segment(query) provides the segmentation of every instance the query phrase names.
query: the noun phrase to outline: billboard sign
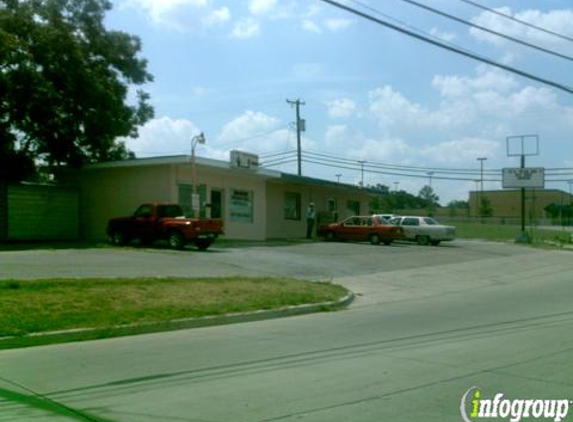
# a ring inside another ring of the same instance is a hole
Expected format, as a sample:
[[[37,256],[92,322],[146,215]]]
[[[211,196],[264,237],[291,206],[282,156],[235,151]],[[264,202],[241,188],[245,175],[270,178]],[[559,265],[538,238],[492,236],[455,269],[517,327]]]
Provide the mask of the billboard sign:
[[[504,168],[502,171],[502,184],[503,188],[544,188],[544,184],[545,180],[544,175],[544,168]]]

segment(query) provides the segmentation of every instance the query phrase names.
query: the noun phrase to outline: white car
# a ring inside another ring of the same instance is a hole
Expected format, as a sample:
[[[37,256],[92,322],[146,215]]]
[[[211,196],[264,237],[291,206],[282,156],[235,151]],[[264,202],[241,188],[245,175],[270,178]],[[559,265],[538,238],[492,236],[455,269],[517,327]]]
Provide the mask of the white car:
[[[395,217],[390,220],[390,224],[401,226],[403,229],[405,239],[415,241],[421,245],[425,245],[430,244],[436,246],[442,241],[449,241],[454,240],[456,227],[439,224],[436,220],[431,217],[409,216],[401,216],[399,217]]]

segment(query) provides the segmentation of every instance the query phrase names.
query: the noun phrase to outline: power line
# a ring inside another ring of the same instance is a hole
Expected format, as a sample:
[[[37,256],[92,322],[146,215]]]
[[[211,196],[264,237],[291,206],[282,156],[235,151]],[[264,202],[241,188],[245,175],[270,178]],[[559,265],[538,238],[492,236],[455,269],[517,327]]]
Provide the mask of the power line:
[[[573,94],[573,88],[567,86],[547,79],[542,78],[518,69],[475,54],[449,45],[415,33],[383,20],[377,18],[373,16],[332,0],[319,0],[333,6],[378,24],[389,28],[438,47],[470,58],[494,66],[537,82],[542,83],[560,90]]]
[[[423,173],[427,173],[427,171],[433,171],[441,173],[477,174],[479,173],[479,169],[468,169],[446,168],[428,167],[388,163],[373,161],[369,160],[367,165],[371,167],[376,167],[409,171]],[[305,151],[305,155],[317,156],[321,158],[341,161],[345,163],[354,162],[358,162],[358,160],[344,157],[310,151]],[[502,171],[499,169],[484,169],[484,172],[492,174],[497,174]]]
[[[426,10],[439,15],[455,21],[480,30],[503,38],[511,41],[531,48],[551,55],[571,61],[573,61],[573,57],[542,47],[536,45],[499,32],[480,25],[475,24],[443,11],[418,2],[413,0],[399,0],[404,2]]]
[[[478,3],[470,0],[457,0],[471,5],[472,5],[478,8],[505,18],[537,30],[571,42],[573,42],[573,38],[567,36],[557,32],[541,27],[537,26],[525,21],[516,18],[512,16],[491,8],[489,8]]]

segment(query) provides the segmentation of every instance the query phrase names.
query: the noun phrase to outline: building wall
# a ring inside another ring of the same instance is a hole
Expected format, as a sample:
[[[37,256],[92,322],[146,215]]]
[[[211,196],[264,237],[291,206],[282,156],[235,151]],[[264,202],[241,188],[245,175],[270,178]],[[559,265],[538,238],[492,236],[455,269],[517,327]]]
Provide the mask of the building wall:
[[[78,189],[71,187],[50,186],[42,185],[11,185],[5,188],[6,200],[0,217],[3,221],[1,229],[4,233],[5,240],[76,240],[79,236],[79,200]]]
[[[196,173],[198,187],[205,184],[206,190],[206,203],[210,202],[212,190],[220,190],[223,195],[223,217],[225,234],[223,238],[232,239],[265,240],[266,217],[265,206],[267,201],[266,190],[266,178],[246,169],[215,168],[198,165]],[[233,215],[232,194],[233,190],[250,192],[252,200],[252,221],[236,221]],[[175,186],[181,184],[192,185],[192,172],[190,166],[175,166]]]
[[[355,214],[354,210],[347,209],[347,200],[360,202],[360,214],[369,214],[369,197],[367,193],[356,190],[351,191],[347,188],[335,188],[324,186],[280,182],[280,180],[270,180],[267,184],[267,225],[266,230],[268,238],[285,238],[302,237],[306,235],[306,210],[310,202],[314,202],[317,215],[318,225],[336,220],[340,220]],[[296,220],[285,218],[285,193],[300,194],[300,219]],[[335,200],[338,208],[335,215],[328,207],[331,200]]]
[[[83,238],[91,240],[102,240],[106,238],[105,232],[108,220],[114,217],[131,215],[141,203],[152,202],[171,202],[175,200],[172,182],[172,172],[170,166],[148,166],[105,168],[87,168],[82,171],[79,178],[81,193],[81,207],[82,223],[81,231]]]
[[[193,179],[190,165],[170,164],[157,165],[105,168],[88,168],[82,171],[80,178],[82,197],[82,234],[88,240],[103,240],[106,236],[105,230],[109,219],[114,217],[131,215],[140,204],[152,202],[179,203],[179,185],[191,186]],[[223,203],[224,238],[261,240],[265,238],[266,216],[265,211],[266,193],[264,177],[256,176],[251,171],[240,169],[220,169],[198,165],[196,173],[198,187],[206,191],[206,203],[210,203],[211,191],[216,189],[222,191]],[[231,197],[233,190],[247,191],[251,193],[253,201],[252,222],[234,221],[231,212]]]
[[[568,193],[558,190],[526,189],[525,194],[525,210],[527,219],[542,219],[547,217],[544,208],[553,203],[566,205],[570,203],[573,198]],[[521,190],[484,191],[482,195],[490,200],[493,212],[493,217],[516,218],[521,217]],[[480,192],[472,191],[469,198],[470,212],[470,216],[477,216],[478,204]]]

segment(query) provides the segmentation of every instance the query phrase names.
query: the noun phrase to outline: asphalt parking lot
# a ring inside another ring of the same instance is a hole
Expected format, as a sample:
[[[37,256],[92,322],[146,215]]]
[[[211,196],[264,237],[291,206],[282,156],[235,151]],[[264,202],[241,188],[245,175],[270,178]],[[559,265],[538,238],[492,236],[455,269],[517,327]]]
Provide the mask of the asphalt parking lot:
[[[344,311],[109,339],[0,351],[0,421],[50,420],[73,420],[38,404],[31,391],[77,412],[87,412],[110,421],[133,422],[170,420],[191,420],[214,421],[372,421],[389,420],[460,421],[464,392],[477,385],[488,399],[500,392],[511,398],[572,398],[573,324],[570,251],[549,251],[511,244],[459,240],[436,247],[397,243],[389,247],[352,243],[301,243],[221,244],[208,251],[124,248],[72,249],[0,252],[0,278],[158,276],[278,275],[336,282],[355,292],[356,300]]]
[[[0,253],[0,279],[16,278],[27,279],[61,277],[68,278],[106,277],[165,277],[172,276],[195,277],[203,276],[210,277],[239,275],[250,276],[284,276],[326,281],[341,277],[350,277],[406,269],[473,261],[491,257],[499,257],[531,253],[531,249],[508,244],[457,240],[436,247],[397,242],[389,246],[376,246],[366,243],[318,242],[268,242],[253,244],[227,243],[213,246],[208,251],[200,252],[190,248],[179,252],[160,247],[150,248],[104,248],[7,251]]]

